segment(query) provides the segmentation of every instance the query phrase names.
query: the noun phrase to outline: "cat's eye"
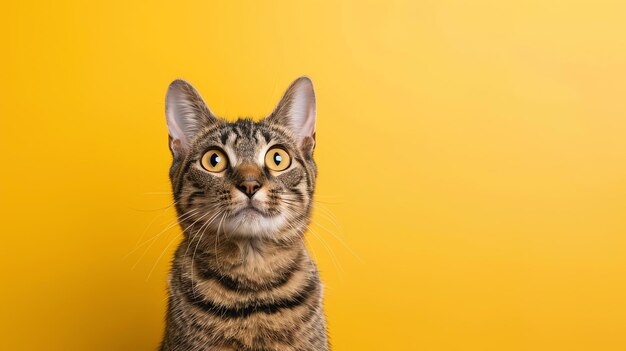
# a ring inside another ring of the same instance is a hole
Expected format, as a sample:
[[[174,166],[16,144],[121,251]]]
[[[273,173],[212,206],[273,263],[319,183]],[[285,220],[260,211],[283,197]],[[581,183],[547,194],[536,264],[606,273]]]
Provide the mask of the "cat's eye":
[[[282,171],[288,168],[291,163],[291,159],[287,151],[279,147],[275,147],[270,149],[267,153],[265,157],[265,163],[267,167],[271,170],[276,171]]]
[[[210,172],[216,172],[214,173],[220,172],[226,169],[228,162],[226,155],[220,150],[213,149],[206,152],[203,156],[201,160],[201,164],[203,168]]]

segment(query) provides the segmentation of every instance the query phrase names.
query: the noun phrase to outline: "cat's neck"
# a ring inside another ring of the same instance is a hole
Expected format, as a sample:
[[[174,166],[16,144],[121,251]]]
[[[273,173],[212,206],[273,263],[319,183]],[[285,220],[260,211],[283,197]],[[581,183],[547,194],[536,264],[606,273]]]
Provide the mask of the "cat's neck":
[[[197,244],[191,241],[181,244],[181,249],[190,248],[182,253],[200,269],[208,269],[216,271],[222,274],[258,279],[272,279],[275,275],[291,266],[296,262],[311,261],[308,252],[302,239],[286,242],[279,242],[257,238],[236,238],[226,239],[222,236],[218,239],[209,241],[204,245],[200,244],[196,249]]]

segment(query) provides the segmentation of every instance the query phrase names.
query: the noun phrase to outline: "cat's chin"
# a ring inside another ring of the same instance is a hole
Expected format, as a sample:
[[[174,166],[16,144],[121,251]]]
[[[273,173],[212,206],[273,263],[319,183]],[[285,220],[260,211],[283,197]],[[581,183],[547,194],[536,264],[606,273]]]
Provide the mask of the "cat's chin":
[[[285,220],[283,216],[267,216],[260,211],[254,208],[247,208],[240,211],[236,214],[224,222],[224,231],[227,235],[235,237],[260,238],[266,238],[270,239],[275,237],[276,233],[282,228],[285,223]]]

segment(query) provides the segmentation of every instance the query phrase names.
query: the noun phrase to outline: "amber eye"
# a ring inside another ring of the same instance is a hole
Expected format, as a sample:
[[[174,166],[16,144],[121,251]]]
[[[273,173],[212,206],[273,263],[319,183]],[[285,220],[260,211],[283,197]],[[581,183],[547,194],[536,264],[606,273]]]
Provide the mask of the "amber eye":
[[[276,171],[282,171],[286,169],[290,166],[291,160],[290,156],[284,149],[280,148],[271,148],[267,153],[265,157],[265,163],[267,167],[271,170]]]
[[[226,155],[222,151],[216,150],[209,150],[202,156],[201,163],[204,169],[211,172],[220,172],[226,169],[228,163]]]

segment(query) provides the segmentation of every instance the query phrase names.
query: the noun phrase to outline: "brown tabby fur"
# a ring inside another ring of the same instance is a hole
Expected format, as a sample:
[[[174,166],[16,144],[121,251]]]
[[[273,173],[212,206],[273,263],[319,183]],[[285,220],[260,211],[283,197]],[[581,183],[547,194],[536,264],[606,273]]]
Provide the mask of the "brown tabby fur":
[[[169,278],[169,298],[165,332],[160,351],[228,350],[261,351],[329,350],[322,306],[322,287],[317,269],[303,242],[303,236],[310,219],[316,175],[316,168],[313,158],[314,136],[299,137],[287,112],[292,106],[297,84],[311,84],[307,77],[294,82],[272,114],[258,123],[244,118],[230,124],[214,116],[192,86],[181,80],[174,81],[170,87],[185,102],[182,106],[187,118],[182,128],[188,139],[179,140],[170,136],[170,146],[174,158],[170,174],[179,222],[184,231],[184,238],[175,253]],[[290,168],[281,172],[272,172],[263,165],[264,154],[272,145],[279,145],[289,152],[292,160]],[[199,160],[206,151],[216,147],[228,154],[229,166],[222,174],[212,174],[199,166]],[[249,201],[236,186],[246,179],[253,179],[261,183],[261,189]],[[241,204],[248,201],[259,206],[259,210],[240,212]]]

